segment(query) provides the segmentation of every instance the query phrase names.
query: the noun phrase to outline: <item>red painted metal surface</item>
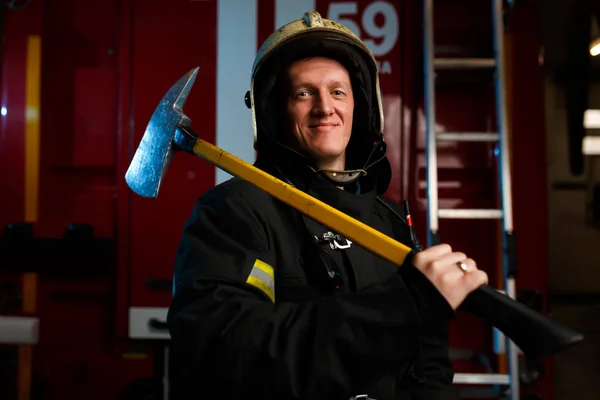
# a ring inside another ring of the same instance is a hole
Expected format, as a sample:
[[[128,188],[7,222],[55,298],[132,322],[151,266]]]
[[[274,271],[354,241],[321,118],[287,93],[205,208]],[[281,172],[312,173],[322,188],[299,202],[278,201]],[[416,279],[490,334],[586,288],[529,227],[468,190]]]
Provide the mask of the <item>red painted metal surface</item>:
[[[115,210],[117,223],[115,232],[116,240],[117,257],[115,319],[115,329],[117,337],[127,338],[130,272],[131,236],[131,224],[130,211],[132,194],[123,177],[133,155],[133,147],[131,141],[131,129],[133,122],[133,111],[131,87],[132,81],[132,46],[133,18],[135,6],[133,0],[124,0],[119,3],[117,52],[118,60],[118,94],[116,106],[117,123],[116,130],[116,169],[115,173],[117,202]]]
[[[23,145],[25,77],[25,55],[27,34],[42,34],[43,60],[41,97],[42,107],[41,118],[39,218],[35,225],[36,237],[62,237],[69,223],[88,223],[94,226],[97,237],[112,237],[114,226],[114,164],[116,73],[113,51],[116,25],[114,6],[98,8],[95,4],[70,1],[34,1],[24,8],[7,12],[3,64],[3,104],[8,114],[2,119],[2,169],[13,173],[1,175],[3,193],[13,193],[3,197],[3,206],[0,212],[0,227],[9,222],[23,222],[24,149]]]
[[[37,1],[22,9],[16,10],[7,9],[4,24],[4,35],[2,43],[2,82],[0,107],[6,109],[6,116],[0,116],[0,182],[0,229],[10,222],[20,222],[24,220],[25,162],[24,136],[25,132],[25,96],[27,41],[28,35],[41,35],[44,1]]]
[[[539,292],[543,301],[543,312],[549,312],[547,301],[548,297],[548,193],[546,185],[547,168],[544,99],[544,78],[538,60],[538,56],[541,46],[539,34],[541,22],[539,16],[540,2],[536,2],[528,7],[523,7],[512,16],[510,29],[514,38],[513,68],[515,93],[513,108],[513,164],[515,173],[513,178],[514,188],[514,210],[518,269],[517,290],[533,290]],[[540,383],[529,389],[538,392],[545,399],[553,399],[553,385],[552,358],[546,358],[543,363],[545,371]]]
[[[96,237],[110,238],[114,237],[115,217],[114,213],[115,191],[115,150],[117,74],[117,63],[115,54],[117,19],[116,2],[83,2],[63,0],[59,1],[48,1],[45,8],[42,83],[42,114],[39,237],[61,237],[69,223],[88,223],[94,227]]]
[[[42,107],[39,220],[34,224],[34,237],[39,238],[58,238],[63,236],[68,224],[75,222],[89,223],[95,228],[95,237],[114,238],[116,222],[115,174],[117,127],[117,90],[116,35],[118,26],[118,2],[48,0],[30,2],[26,7],[16,10],[7,9],[2,54],[2,106],[8,109],[0,130],[0,200],[0,228],[4,228],[8,222],[23,222],[24,163],[25,69],[26,39],[29,34],[42,34]],[[76,268],[77,274],[91,268],[98,268],[93,278],[55,276],[54,272],[63,269],[62,258],[41,254],[33,255],[37,265],[26,265],[25,261],[1,267],[43,268],[38,301],[41,324],[40,341],[34,351],[33,393],[43,392],[45,399],[70,397],[99,399],[116,398],[119,391],[134,379],[151,375],[152,354],[145,345],[132,350],[130,342],[115,342],[115,265],[108,253],[87,255]]]

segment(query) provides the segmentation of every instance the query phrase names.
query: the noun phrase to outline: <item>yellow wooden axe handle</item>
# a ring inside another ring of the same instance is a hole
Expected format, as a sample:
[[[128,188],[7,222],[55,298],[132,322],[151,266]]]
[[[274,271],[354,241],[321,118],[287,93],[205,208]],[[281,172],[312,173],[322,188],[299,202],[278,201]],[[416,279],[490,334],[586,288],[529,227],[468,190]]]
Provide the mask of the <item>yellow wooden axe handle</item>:
[[[333,229],[339,234],[369,250],[381,257],[397,265],[402,265],[407,255],[411,252],[411,248],[399,242],[363,223],[294,187],[279,179],[203,140],[198,138],[193,147],[193,153],[234,176],[238,177],[254,184],[271,195],[324,225]]]
[[[274,197],[296,209],[377,255],[399,266],[403,264],[412,249],[382,233],[315,198],[305,193],[210,143],[203,140],[185,124],[177,127],[177,144],[185,144],[183,150],[202,158],[228,173],[254,184]],[[487,321],[504,333],[526,354],[539,357],[554,354],[583,340],[583,336],[539,313],[486,285],[483,285],[468,295],[461,308]]]

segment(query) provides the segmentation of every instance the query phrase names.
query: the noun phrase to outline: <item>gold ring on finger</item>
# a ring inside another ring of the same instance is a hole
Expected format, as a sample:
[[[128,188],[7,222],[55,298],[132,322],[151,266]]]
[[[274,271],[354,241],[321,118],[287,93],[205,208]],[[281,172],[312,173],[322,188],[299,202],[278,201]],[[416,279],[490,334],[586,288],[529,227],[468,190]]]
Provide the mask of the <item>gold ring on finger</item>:
[[[457,265],[463,272],[464,273],[468,272],[469,268],[468,267],[464,262],[460,261],[456,263]]]

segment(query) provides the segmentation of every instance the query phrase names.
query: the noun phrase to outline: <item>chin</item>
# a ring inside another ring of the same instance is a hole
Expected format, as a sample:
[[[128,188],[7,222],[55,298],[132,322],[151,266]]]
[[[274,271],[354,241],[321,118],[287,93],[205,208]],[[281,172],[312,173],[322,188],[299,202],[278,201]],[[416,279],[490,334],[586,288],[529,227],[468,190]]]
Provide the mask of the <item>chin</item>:
[[[313,152],[313,157],[316,159],[325,160],[333,162],[343,156],[343,152],[326,152],[320,151],[322,152]]]

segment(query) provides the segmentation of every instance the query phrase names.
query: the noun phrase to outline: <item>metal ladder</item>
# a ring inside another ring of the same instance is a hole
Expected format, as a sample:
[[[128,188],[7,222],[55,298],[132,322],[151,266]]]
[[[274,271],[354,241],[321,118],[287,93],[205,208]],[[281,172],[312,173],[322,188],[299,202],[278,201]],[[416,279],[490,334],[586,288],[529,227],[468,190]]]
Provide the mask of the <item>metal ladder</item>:
[[[515,282],[514,244],[511,184],[507,131],[503,37],[503,0],[492,0],[492,14],[494,58],[438,58],[434,56],[433,0],[424,0],[423,20],[424,38],[424,77],[426,130],[428,241],[429,246],[439,243],[439,218],[468,219],[492,219],[501,220],[502,228],[502,256],[504,287],[505,293],[514,299],[516,295]],[[495,152],[498,162],[501,209],[438,209],[438,182],[437,145],[439,141],[486,142],[493,142],[497,144]],[[436,116],[435,111],[435,85],[436,71],[447,69],[475,70],[489,68],[494,74],[497,124],[499,132],[452,132],[438,133],[435,129]],[[508,374],[495,374],[457,373],[454,380],[455,384],[501,387],[508,387],[507,398],[514,400],[519,400],[519,374],[518,365],[519,349],[499,331],[494,328],[495,352],[499,354],[508,354],[506,358]]]

